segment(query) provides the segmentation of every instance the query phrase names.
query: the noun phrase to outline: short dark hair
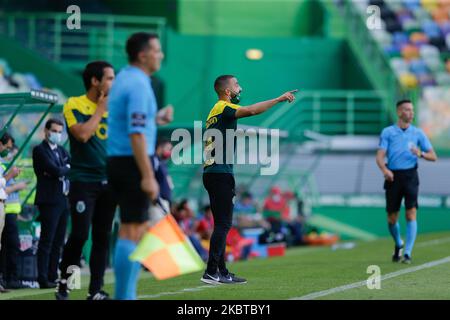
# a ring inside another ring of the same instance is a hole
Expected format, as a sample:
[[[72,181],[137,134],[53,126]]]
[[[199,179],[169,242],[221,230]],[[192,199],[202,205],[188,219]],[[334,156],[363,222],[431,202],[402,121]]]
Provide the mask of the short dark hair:
[[[103,77],[105,68],[113,68],[113,66],[109,63],[105,61],[95,61],[91,62],[86,65],[82,75],[83,79],[84,86],[86,90],[86,91],[90,89],[91,85],[91,81],[92,77],[96,78],[100,82]]]
[[[13,141],[11,142],[14,143],[14,138],[7,132],[6,132],[1,136],[0,141],[3,145],[6,145],[9,141]]]
[[[185,205],[189,204],[188,203],[188,200],[184,198],[179,202],[179,204],[177,206],[177,211],[182,210],[184,209]]]
[[[51,128],[52,124],[56,124],[62,126],[64,126],[63,122],[60,120],[55,118],[51,118],[48,120],[47,121],[45,125],[45,128],[49,130]]]
[[[412,101],[408,99],[401,99],[403,100],[399,100],[396,104],[396,108],[399,108],[402,104],[407,103],[412,103]]]
[[[169,138],[165,137],[160,137],[157,139],[156,148],[157,148],[164,145],[168,143],[171,143],[171,140]]]
[[[219,94],[225,89],[228,84],[228,81],[233,78],[235,78],[235,76],[233,75],[222,75],[218,77],[217,77],[214,83],[214,88],[217,94]]]
[[[137,61],[139,53],[146,49],[148,49],[150,45],[149,42],[152,39],[159,39],[158,35],[154,33],[139,32],[131,35],[128,39],[126,43],[126,50],[128,57],[128,61],[131,63]]]

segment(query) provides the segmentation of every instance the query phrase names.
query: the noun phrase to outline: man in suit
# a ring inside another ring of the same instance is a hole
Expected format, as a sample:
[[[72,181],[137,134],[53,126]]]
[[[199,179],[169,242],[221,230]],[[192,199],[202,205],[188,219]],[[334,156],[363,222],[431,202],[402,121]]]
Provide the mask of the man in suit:
[[[60,145],[63,128],[63,122],[57,119],[50,119],[46,122],[45,129],[45,140],[33,149],[33,166],[37,179],[35,203],[38,207],[40,215],[39,217],[41,224],[41,235],[38,247],[38,280],[41,289],[56,287],[56,279],[58,278],[57,269],[65,237],[67,220],[69,213],[68,199],[69,181],[66,177],[70,169],[70,157],[68,152]]]

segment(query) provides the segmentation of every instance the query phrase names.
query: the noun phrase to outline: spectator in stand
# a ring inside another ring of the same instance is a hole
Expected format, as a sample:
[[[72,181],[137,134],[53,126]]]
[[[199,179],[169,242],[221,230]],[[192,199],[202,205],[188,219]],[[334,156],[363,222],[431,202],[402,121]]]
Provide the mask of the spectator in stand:
[[[209,241],[211,237],[213,231],[214,223],[211,207],[212,206],[208,205],[204,207],[203,212],[203,217],[198,221],[196,232],[200,235],[200,239]]]
[[[286,213],[289,209],[288,208],[287,202],[282,196],[281,189],[277,186],[271,187],[270,193],[266,199],[265,198],[263,209],[263,213],[265,217],[271,226],[271,232],[278,234],[277,239],[282,240],[280,239],[282,232],[282,228],[281,219]]]
[[[174,214],[173,214],[175,219],[178,223],[183,231],[188,237],[194,247],[203,260],[207,260],[208,256],[206,251],[201,244],[199,235],[196,230],[197,230],[198,221],[196,221],[194,211],[190,207],[187,199],[183,199],[176,208]]]
[[[266,199],[264,205],[264,211],[271,226],[271,232],[275,234],[275,240],[280,241],[285,240],[288,245],[299,245],[302,241],[302,225],[298,217],[291,217],[289,203],[289,201],[295,199],[295,197],[293,193],[289,191],[283,193],[278,186],[274,186],[271,190],[269,195]]]
[[[234,224],[239,228],[245,228],[258,227],[269,228],[270,226],[262,217],[262,215],[258,212],[256,204],[251,193],[244,191],[235,205],[234,210]]]
[[[245,238],[241,236],[237,228],[232,227],[229,232],[226,239],[226,257],[232,257],[233,260],[245,260],[250,254],[251,249],[253,241]],[[202,243],[204,247],[209,247],[209,241],[211,237],[212,233],[214,229],[214,222],[212,212],[210,205],[206,205],[204,209],[204,213],[202,218],[198,222],[196,226],[196,230],[202,239]]]
[[[271,188],[269,196],[265,199],[264,204],[263,211],[270,211],[271,215],[276,216],[280,218],[286,218],[289,214],[289,207],[287,202],[281,191],[281,190],[277,185]]]

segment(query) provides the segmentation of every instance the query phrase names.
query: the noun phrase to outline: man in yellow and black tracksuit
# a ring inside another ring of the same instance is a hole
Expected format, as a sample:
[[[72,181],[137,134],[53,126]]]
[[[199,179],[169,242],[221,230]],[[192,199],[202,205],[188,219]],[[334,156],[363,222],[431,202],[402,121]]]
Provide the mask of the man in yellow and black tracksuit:
[[[107,157],[106,150],[107,128],[107,97],[114,78],[114,69],[109,63],[102,61],[88,63],[83,73],[83,79],[87,94],[77,97],[71,97],[64,106],[63,111],[68,129],[70,143],[71,167],[69,174],[70,185],[69,198],[72,228],[69,238],[64,248],[62,259],[60,264],[61,276],[56,294],[56,300],[68,300],[69,289],[67,285],[67,280],[70,275],[70,266],[79,265],[83,247],[88,238],[91,225],[92,245],[89,264],[91,274],[87,300],[109,300],[109,295],[102,290],[104,274],[106,267],[112,226],[116,205],[107,179],[106,166]]]
[[[214,87],[219,99],[209,113],[206,124],[206,136],[209,136],[208,131],[214,129],[220,132],[222,139],[215,139],[214,133],[208,138],[205,144],[206,157],[204,165],[203,183],[208,193],[214,220],[214,229],[210,240],[209,255],[206,271],[200,280],[205,283],[212,284],[226,283],[230,284],[239,283],[247,283],[246,279],[238,277],[226,269],[225,258],[226,239],[232,223],[233,207],[235,193],[235,181],[233,173],[234,149],[235,143],[227,140],[227,130],[236,130],[238,118],[253,116],[264,112],[280,102],[287,101],[291,102],[295,99],[293,93],[298,90],[289,91],[277,98],[257,103],[246,107],[238,106],[241,89],[235,76],[229,75],[222,75],[215,80]]]

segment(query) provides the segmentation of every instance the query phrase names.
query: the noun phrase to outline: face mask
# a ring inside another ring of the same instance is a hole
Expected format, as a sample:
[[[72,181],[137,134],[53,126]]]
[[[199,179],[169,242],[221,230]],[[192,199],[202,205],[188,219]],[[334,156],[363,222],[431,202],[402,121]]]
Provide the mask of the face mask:
[[[7,156],[9,152],[9,151],[10,150],[6,149],[1,152],[0,153],[0,157],[4,158],[7,157]]]
[[[50,143],[55,144],[59,144],[61,142],[62,138],[62,134],[60,133],[50,132],[48,139]]]
[[[281,196],[279,195],[273,195],[272,198],[275,202],[279,202],[281,200]]]
[[[163,151],[162,155],[162,159],[166,160],[170,158],[171,156],[171,151]]]
[[[230,102],[234,104],[238,104],[240,101],[240,91],[239,93],[233,92],[235,91],[230,90],[232,94],[233,94],[235,95],[231,97]]]

